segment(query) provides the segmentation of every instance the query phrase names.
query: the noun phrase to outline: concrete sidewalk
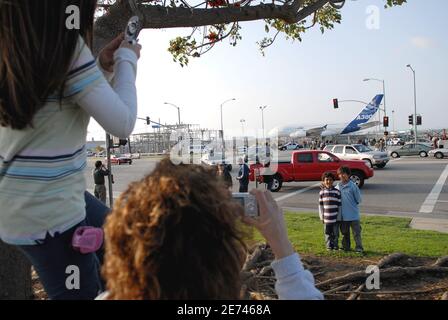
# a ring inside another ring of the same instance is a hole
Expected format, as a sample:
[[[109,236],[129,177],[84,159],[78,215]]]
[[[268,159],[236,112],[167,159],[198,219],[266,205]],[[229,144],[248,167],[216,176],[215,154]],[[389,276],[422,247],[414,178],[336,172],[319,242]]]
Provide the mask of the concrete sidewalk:
[[[414,229],[421,230],[425,230],[436,231],[444,233],[448,233],[448,219],[423,218],[415,217],[417,218],[413,218],[410,224],[410,227]]]

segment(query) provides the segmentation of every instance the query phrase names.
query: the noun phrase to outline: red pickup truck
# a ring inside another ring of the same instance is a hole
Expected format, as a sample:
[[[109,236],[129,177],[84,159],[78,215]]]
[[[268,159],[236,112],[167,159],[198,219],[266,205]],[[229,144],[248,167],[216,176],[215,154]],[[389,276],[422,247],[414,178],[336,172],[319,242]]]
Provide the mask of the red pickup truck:
[[[364,184],[365,179],[373,177],[374,173],[373,169],[367,166],[365,162],[360,160],[341,160],[330,152],[317,150],[307,150],[305,151],[298,151],[292,152],[290,160],[285,159],[285,161],[272,162],[266,167],[261,164],[254,164],[250,166],[250,181],[255,181],[255,173],[259,182],[265,182],[272,178],[272,184],[271,191],[276,192],[280,190],[284,182],[311,181],[320,181],[323,173],[328,171],[336,174],[338,168],[345,166],[351,169],[351,180],[361,188]]]

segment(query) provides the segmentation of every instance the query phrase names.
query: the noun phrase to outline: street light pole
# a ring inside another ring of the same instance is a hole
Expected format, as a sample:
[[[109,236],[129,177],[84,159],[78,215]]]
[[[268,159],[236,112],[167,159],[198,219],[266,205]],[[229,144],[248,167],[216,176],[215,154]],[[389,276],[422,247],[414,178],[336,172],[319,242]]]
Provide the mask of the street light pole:
[[[393,130],[395,133],[395,120],[394,115],[395,111],[393,109],[392,111],[392,120]]]
[[[223,123],[223,105],[228,102],[236,100],[237,99],[233,98],[227,100],[222,103],[221,103],[220,107],[221,121],[221,126],[222,140],[224,141]]]
[[[413,120],[414,126],[414,142],[417,143],[417,106],[416,87],[416,75],[415,71],[409,63],[407,66],[407,67],[411,69],[413,73],[414,85],[414,122]]]
[[[368,78],[363,80],[364,81],[375,81],[382,82],[383,86],[383,91],[384,107],[383,112],[384,110],[384,116],[387,116],[386,105],[386,97],[385,80],[378,79],[374,78]],[[379,112],[379,120],[381,123],[381,112]],[[380,130],[381,124],[380,126],[379,124],[379,132]],[[386,128],[384,128],[385,130],[386,132]]]
[[[242,137],[244,137],[244,127],[245,119],[241,119],[240,122],[242,126]]]
[[[163,103],[166,105],[170,105],[176,108],[177,108],[178,112],[178,121],[179,127],[181,123],[180,114],[180,107],[178,107],[178,106],[171,103],[165,102]]]
[[[264,105],[266,106],[260,106],[259,109],[261,110],[262,116],[262,126],[263,136],[263,140],[265,137],[264,120],[264,109],[265,109],[269,106]]]

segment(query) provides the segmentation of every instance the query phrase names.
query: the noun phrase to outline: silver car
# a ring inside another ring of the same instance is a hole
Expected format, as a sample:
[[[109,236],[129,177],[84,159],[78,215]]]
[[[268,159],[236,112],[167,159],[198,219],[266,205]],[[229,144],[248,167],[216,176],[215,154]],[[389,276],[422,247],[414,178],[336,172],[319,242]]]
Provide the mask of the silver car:
[[[429,156],[433,156],[438,159],[443,159],[444,157],[448,157],[448,148],[442,148],[440,149],[434,149],[429,151],[428,154]]]
[[[409,143],[399,148],[391,150],[390,153],[391,157],[396,158],[403,156],[416,156],[418,155],[423,158],[428,156],[428,154],[432,148],[429,146],[423,144],[417,143],[418,144],[413,143]]]

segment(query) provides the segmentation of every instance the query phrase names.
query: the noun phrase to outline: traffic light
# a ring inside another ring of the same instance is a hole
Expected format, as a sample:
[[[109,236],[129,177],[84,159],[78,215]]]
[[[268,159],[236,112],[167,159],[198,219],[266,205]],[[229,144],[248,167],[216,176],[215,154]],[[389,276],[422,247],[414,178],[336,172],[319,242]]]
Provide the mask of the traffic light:
[[[409,125],[413,125],[413,115],[409,115],[408,120]]]
[[[151,121],[150,122],[150,117],[146,117],[146,121],[147,125],[150,125]]]
[[[383,119],[383,127],[385,127],[385,128],[389,126],[389,118],[388,116],[384,116]]]
[[[422,116],[421,115],[417,115],[416,125],[422,125]]]
[[[337,98],[333,99],[334,110],[335,109],[339,108],[338,107],[338,99]]]

